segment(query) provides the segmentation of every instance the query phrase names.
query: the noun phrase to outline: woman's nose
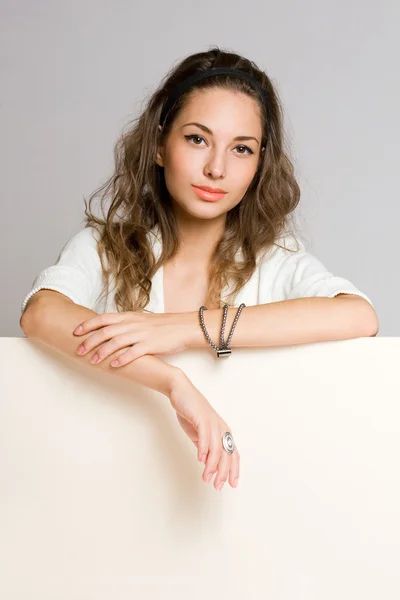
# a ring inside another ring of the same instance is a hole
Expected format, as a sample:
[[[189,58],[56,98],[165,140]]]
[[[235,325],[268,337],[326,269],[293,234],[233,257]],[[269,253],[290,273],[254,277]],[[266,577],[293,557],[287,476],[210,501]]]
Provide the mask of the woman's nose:
[[[205,172],[209,175],[210,175],[215,178],[219,178],[225,175],[225,166],[224,162],[222,158],[214,157],[215,158],[210,161],[209,160],[205,168]]]

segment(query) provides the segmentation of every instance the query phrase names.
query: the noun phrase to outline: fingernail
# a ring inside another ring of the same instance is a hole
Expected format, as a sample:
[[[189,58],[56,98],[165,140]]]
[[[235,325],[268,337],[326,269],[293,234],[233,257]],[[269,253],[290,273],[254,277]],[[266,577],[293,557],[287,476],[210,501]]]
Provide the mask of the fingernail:
[[[90,362],[92,363],[96,363],[99,359],[98,355],[96,354],[92,357]]]
[[[208,473],[206,477],[206,482],[209,482],[210,481],[212,477],[212,473]]]
[[[218,490],[221,491],[224,485],[224,482],[220,482],[218,486],[217,487]]]
[[[78,354],[83,354],[84,350],[84,346],[82,345],[80,346],[79,347],[77,351]]]
[[[111,366],[115,367],[118,366],[119,362],[119,361],[120,360],[116,359],[111,362]]]
[[[233,486],[236,487],[238,483],[238,479],[236,478],[233,483]]]
[[[82,326],[78,326],[75,330],[74,333],[78,334],[82,332],[83,331],[83,327]]]

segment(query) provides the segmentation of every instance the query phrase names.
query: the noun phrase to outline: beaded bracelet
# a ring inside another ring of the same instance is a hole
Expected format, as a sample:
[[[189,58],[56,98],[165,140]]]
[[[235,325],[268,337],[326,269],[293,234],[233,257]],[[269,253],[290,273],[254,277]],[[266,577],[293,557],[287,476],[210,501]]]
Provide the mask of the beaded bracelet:
[[[224,341],[224,334],[228,310],[228,306],[226,303],[223,307],[223,316],[220,337],[220,347],[218,348],[212,341],[207,331],[204,320],[203,311],[208,309],[204,306],[201,306],[199,310],[199,315],[200,325],[202,329],[206,339],[210,345],[216,352],[218,357],[230,356],[231,352],[230,345],[234,330],[237,323],[239,317],[243,309],[246,305],[243,303],[241,303],[234,318],[230,332],[226,344]]]

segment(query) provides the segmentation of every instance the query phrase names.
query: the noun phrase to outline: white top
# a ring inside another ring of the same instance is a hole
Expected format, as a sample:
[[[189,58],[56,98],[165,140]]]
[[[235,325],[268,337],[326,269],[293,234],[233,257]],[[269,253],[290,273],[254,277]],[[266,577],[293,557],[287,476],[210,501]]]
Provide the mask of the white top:
[[[248,306],[304,297],[318,296],[331,298],[340,293],[356,294],[364,298],[374,307],[372,301],[348,280],[330,273],[317,258],[305,250],[304,244],[289,232],[275,241],[281,246],[274,245],[265,253],[257,259],[257,266],[251,278],[239,292],[235,301],[235,307],[243,302]],[[93,227],[87,227],[71,236],[63,247],[55,264],[44,269],[34,279],[31,289],[22,302],[21,309],[22,314],[30,297],[41,289],[55,290],[65,295],[77,304],[84,306],[98,313],[117,312],[114,300],[113,280],[110,286],[110,293],[107,297],[100,299],[102,288],[102,275],[100,259],[96,245],[99,232]],[[163,280],[163,266],[153,276],[149,305],[145,309],[157,313],[164,313]],[[161,251],[161,237],[157,226],[148,234],[157,260]],[[227,288],[221,293],[224,299]]]

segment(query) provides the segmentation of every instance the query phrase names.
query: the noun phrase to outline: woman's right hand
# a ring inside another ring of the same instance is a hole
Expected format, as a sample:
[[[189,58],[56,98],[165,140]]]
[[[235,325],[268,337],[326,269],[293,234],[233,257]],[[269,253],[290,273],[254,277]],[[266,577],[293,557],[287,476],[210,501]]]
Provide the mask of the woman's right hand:
[[[170,402],[176,412],[178,421],[184,431],[198,449],[198,459],[206,464],[203,474],[203,480],[209,482],[216,471],[217,473],[213,484],[216,489],[222,489],[223,484],[229,479],[230,487],[236,487],[239,474],[240,455],[236,447],[231,455],[222,446],[222,436],[226,431],[230,431],[229,427],[207,400],[184,374],[175,380],[170,392]]]

